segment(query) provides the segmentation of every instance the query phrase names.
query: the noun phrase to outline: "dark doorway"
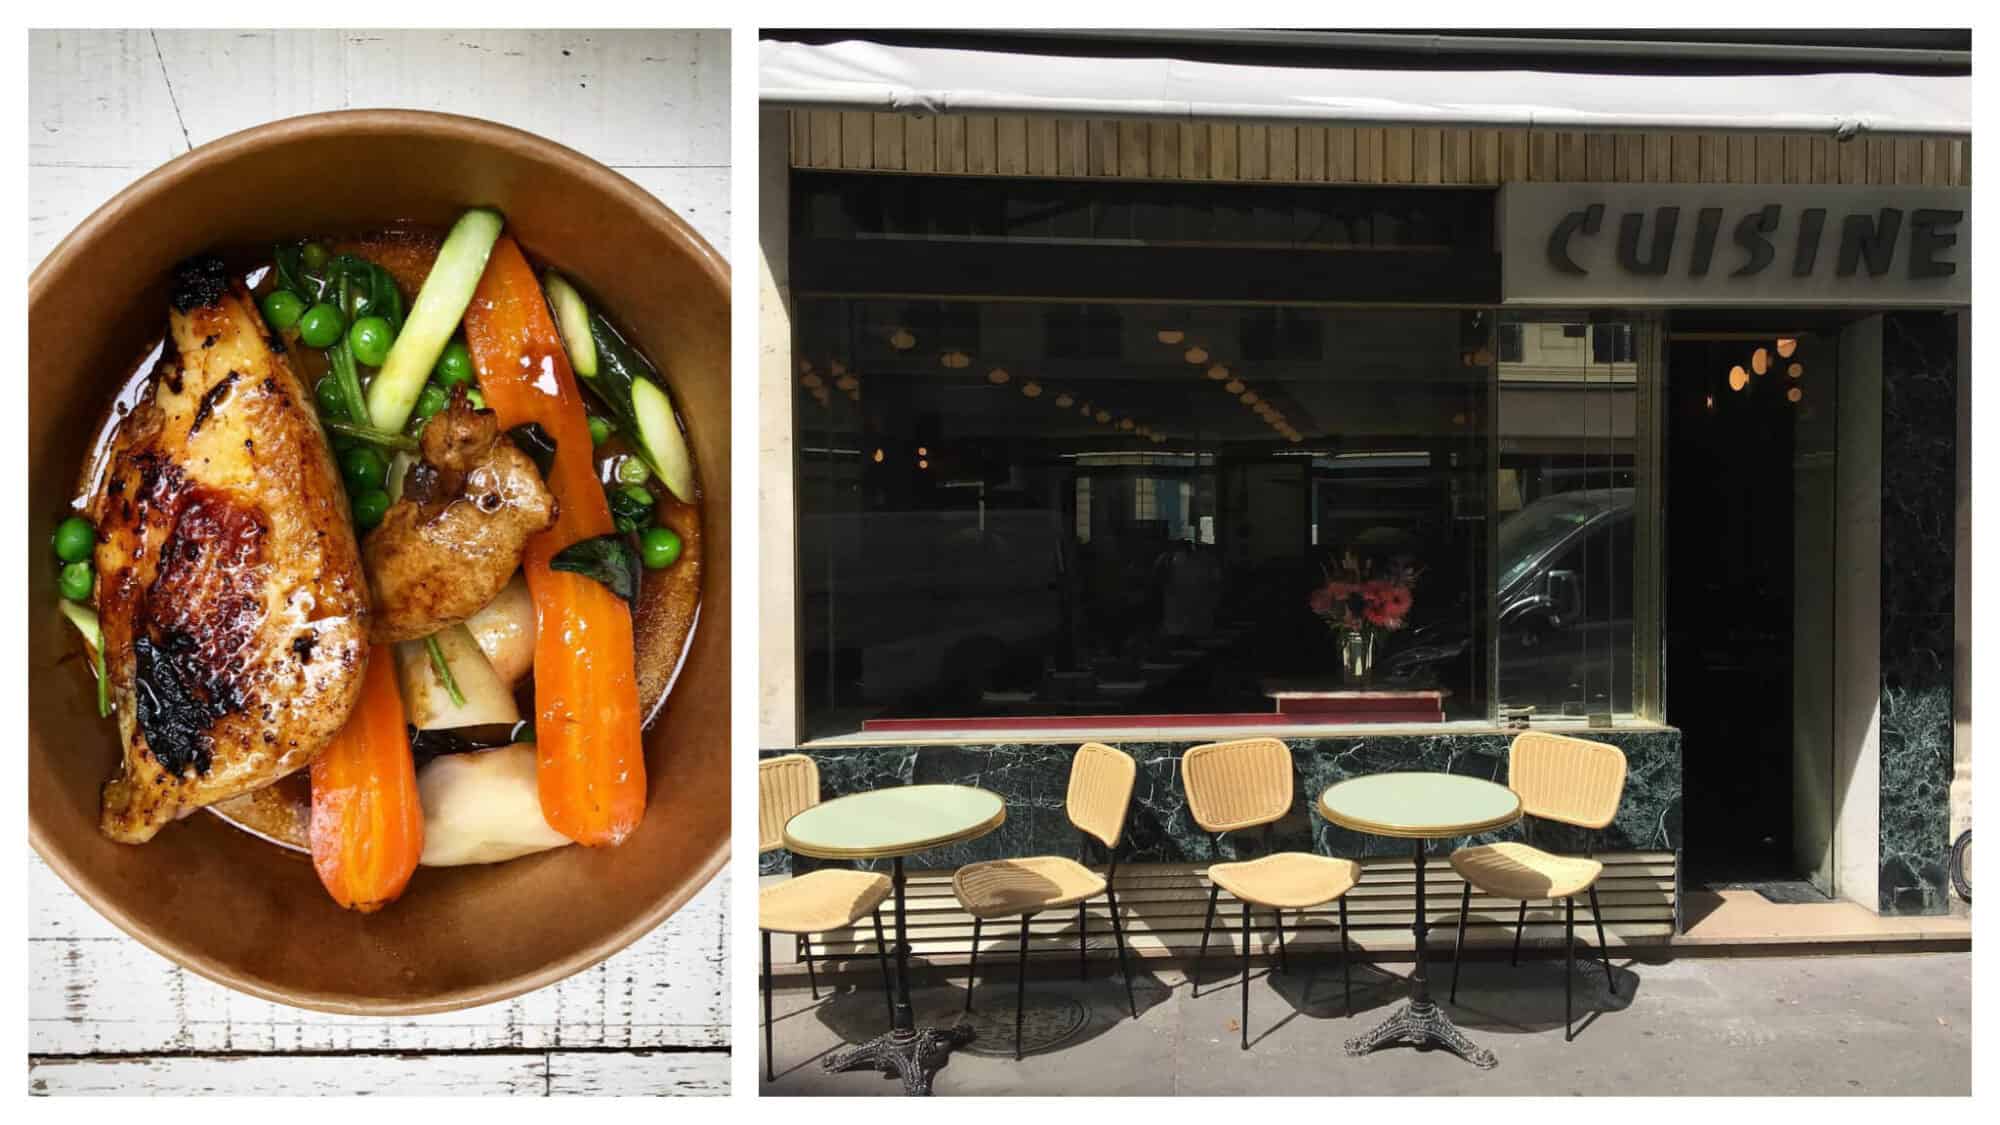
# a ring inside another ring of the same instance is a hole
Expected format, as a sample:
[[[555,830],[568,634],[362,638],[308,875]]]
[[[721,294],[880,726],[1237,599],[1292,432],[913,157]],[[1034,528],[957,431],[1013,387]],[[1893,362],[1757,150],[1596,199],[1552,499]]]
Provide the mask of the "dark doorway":
[[[1697,326],[1677,321],[1667,350],[1666,541],[1666,720],[1682,730],[1684,757],[1685,872],[1692,884],[1750,886],[1785,900],[1826,890],[1830,876],[1831,633],[1835,430],[1836,336],[1775,319],[1759,329],[1738,325]]]

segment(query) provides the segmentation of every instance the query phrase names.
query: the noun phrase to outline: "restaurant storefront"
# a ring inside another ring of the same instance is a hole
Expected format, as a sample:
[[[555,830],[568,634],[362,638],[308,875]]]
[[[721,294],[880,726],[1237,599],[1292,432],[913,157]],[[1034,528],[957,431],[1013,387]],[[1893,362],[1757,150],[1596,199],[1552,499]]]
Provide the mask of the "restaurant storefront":
[[[1945,912],[1951,837],[1965,825],[1966,385],[1971,225],[1968,134],[1578,129],[1294,120],[841,108],[798,94],[798,75],[831,73],[841,44],[766,40],[763,153],[761,747],[815,758],[826,796],[918,781],[974,783],[1007,796],[1007,823],[978,841],[911,858],[913,872],[1075,848],[1062,806],[1071,753],[1084,740],[1119,746],[1140,769],[1118,880],[1137,946],[1191,947],[1203,924],[1199,869],[1218,853],[1190,816],[1176,764],[1190,745],[1268,733],[1292,748],[1301,804],[1277,829],[1277,846],[1352,857],[1405,857],[1395,842],[1342,829],[1307,811],[1311,795],[1344,778],[1402,769],[1504,776],[1508,741],[1523,728],[1574,733],[1620,746],[1631,768],[1617,818],[1602,837],[1606,921],[1623,942],[1671,941],[1690,886],[1755,886],[1898,913]],[[1413,910],[1405,860],[1382,874],[1355,925],[1393,949]],[[947,895],[919,904],[918,952],[949,953],[965,943]],[[1497,921],[1468,942],[1511,937]]]

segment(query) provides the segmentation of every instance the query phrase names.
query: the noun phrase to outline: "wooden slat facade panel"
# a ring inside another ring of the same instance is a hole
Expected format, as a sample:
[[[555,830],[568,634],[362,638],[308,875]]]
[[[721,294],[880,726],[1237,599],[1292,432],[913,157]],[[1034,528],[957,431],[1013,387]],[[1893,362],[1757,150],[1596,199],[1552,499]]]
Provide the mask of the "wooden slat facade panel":
[[[1121,866],[1117,881],[1121,920],[1132,949],[1141,954],[1191,956],[1199,943],[1209,890],[1199,864],[1135,864]],[[1666,851],[1600,854],[1607,867],[1597,886],[1610,942],[1627,946],[1668,944],[1674,928],[1676,880],[1673,854]],[[1412,948],[1411,926],[1415,903],[1413,873],[1405,858],[1364,859],[1362,881],[1345,896],[1354,948],[1369,954],[1406,953]],[[909,872],[907,920],[912,952],[933,959],[958,959],[970,954],[974,924],[952,896],[950,871]],[[1426,910],[1436,943],[1454,931],[1462,884],[1443,857],[1426,864]],[[1474,891],[1467,926],[1467,946],[1493,946],[1511,942],[1518,903]],[[1286,914],[1287,942],[1294,948],[1338,947],[1337,904]],[[1077,912],[1066,907],[1038,914],[1029,924],[1030,952],[1075,951]],[[873,929],[867,919],[858,927],[819,936],[815,955],[873,957]],[[1562,940],[1560,905],[1530,903],[1525,946],[1548,945]],[[1088,948],[1093,956],[1115,956],[1108,904],[1100,899],[1085,904]],[[1218,908],[1209,954],[1238,949],[1242,908],[1226,895]],[[1015,949],[1020,921],[1015,917],[982,926],[982,950]],[[1268,910],[1254,914],[1256,952],[1276,951]],[[1579,901],[1578,925],[1588,926],[1588,906]]]
[[[1349,184],[1499,184],[1519,181],[1970,186],[1969,140],[1961,138],[1857,137],[1843,143],[1825,135],[1634,133],[1417,127],[1290,125],[1030,117],[1023,115],[928,115],[796,110],[789,128],[790,160],[795,167],[947,174]]]

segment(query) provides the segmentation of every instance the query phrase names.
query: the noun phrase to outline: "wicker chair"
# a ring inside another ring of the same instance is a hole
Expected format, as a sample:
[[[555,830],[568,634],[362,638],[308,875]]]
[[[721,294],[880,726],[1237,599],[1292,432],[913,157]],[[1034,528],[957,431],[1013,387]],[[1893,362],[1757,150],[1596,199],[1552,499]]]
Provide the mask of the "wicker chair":
[[[982,925],[986,919],[1020,916],[1014,1058],[1022,1058],[1021,1037],[1029,922],[1037,912],[1073,905],[1077,906],[1079,974],[1087,978],[1087,902],[1102,893],[1107,899],[1128,999],[1135,1020],[1137,1013],[1119,909],[1114,889],[1118,849],[1136,776],[1136,763],[1122,751],[1097,743],[1085,743],[1073,756],[1065,807],[1069,820],[1086,838],[1098,841],[1108,852],[1108,868],[1102,875],[1068,857],[1046,856],[972,863],[957,870],[952,887],[960,905],[974,917],[972,956],[967,979],[965,1010],[971,1011]]]
[[[879,909],[892,890],[888,876],[858,870],[825,868],[761,889],[758,904],[762,957],[761,989],[763,1002],[767,1079],[776,1079],[773,1052],[772,933],[795,935],[799,957],[806,962],[814,1000],[819,1000],[811,935],[850,926],[864,917],[873,917],[877,953],[893,1024],[893,1011],[886,945]],[[796,814],[820,802],[818,770],[810,756],[793,754],[764,760],[759,763],[759,855],[784,848],[783,827]]]
[[[1608,988],[1616,995],[1595,884],[1604,866],[1594,858],[1595,832],[1609,826],[1619,807],[1627,772],[1626,756],[1615,745],[1531,730],[1520,735],[1510,744],[1508,785],[1521,799],[1524,829],[1532,839],[1532,817],[1590,830],[1584,857],[1547,853],[1527,842],[1507,842],[1457,849],[1448,861],[1465,882],[1455,945],[1451,996],[1455,1000],[1467,914],[1472,890],[1520,901],[1511,963],[1517,965],[1528,900],[1536,899],[1565,902],[1566,981],[1565,986],[1565,1041],[1573,1040],[1574,895],[1587,892]]]
[[[1355,861],[1301,852],[1270,852],[1271,826],[1290,811],[1295,801],[1291,753],[1285,743],[1270,737],[1195,746],[1185,753],[1180,766],[1191,812],[1198,825],[1213,835],[1219,853],[1221,837],[1229,832],[1262,826],[1266,854],[1257,859],[1213,864],[1206,870],[1211,886],[1200,948],[1191,981],[1196,996],[1220,892],[1226,889],[1243,904],[1243,920],[1241,1049],[1247,1049],[1251,911],[1253,905],[1272,909],[1277,929],[1281,972],[1286,970],[1283,911],[1309,909],[1339,900],[1344,998],[1351,1014],[1351,979],[1348,960],[1346,893],[1357,883],[1361,870]]]

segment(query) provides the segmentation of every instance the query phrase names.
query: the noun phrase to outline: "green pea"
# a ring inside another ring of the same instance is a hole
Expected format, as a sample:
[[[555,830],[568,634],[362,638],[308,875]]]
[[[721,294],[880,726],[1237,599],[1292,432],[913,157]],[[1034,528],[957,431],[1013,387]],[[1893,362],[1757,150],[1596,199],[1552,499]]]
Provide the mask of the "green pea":
[[[356,360],[367,366],[380,367],[386,361],[395,337],[387,319],[377,316],[366,316],[356,320],[349,330],[348,341]]]
[[[427,420],[443,410],[448,404],[448,395],[443,389],[434,384],[427,384],[420,393],[415,406],[415,413],[418,418]]]
[[[434,368],[433,377],[438,383],[448,389],[472,380],[474,373],[468,349],[462,341],[455,339],[445,349]]]
[[[662,526],[654,526],[646,530],[641,537],[641,553],[644,566],[649,569],[664,569],[677,561],[681,554],[683,546],[681,538],[672,529]]]
[[[298,322],[300,337],[309,346],[322,349],[330,347],[340,339],[344,325],[340,312],[331,303],[321,302],[308,309]]]
[[[343,388],[333,376],[326,376],[319,380],[315,388],[315,398],[321,413],[339,418],[345,416],[345,404]]]
[[[307,242],[303,247],[301,253],[302,262],[307,269],[316,272],[324,269],[330,259],[330,252],[323,244],[316,242]]]
[[[283,331],[297,324],[305,310],[304,302],[298,295],[288,290],[279,289],[267,294],[262,300],[262,310],[266,320],[273,329]]]
[[[66,563],[84,562],[90,558],[96,542],[94,529],[88,521],[78,516],[73,516],[64,520],[57,528],[53,536],[53,548],[59,559]]]
[[[382,489],[386,479],[387,463],[382,454],[372,447],[362,445],[347,451],[341,458],[343,477],[350,494],[358,497],[365,492]]]
[[[477,410],[483,410],[487,408],[487,403],[481,391],[475,387],[466,392],[467,403]]]
[[[390,500],[387,492],[380,488],[373,488],[362,492],[355,496],[353,503],[354,520],[358,527],[364,531],[372,529],[381,523],[390,505]]]
[[[607,419],[594,415],[589,417],[588,422],[592,442],[594,446],[603,444],[608,441],[614,430],[612,423]]]
[[[644,461],[636,456],[629,456],[621,460],[616,470],[616,477],[622,483],[633,485],[643,484],[650,478],[650,471]]]
[[[61,568],[59,579],[60,592],[66,599],[79,602],[87,601],[91,597],[94,587],[94,574],[91,564],[86,561],[69,562]]]

